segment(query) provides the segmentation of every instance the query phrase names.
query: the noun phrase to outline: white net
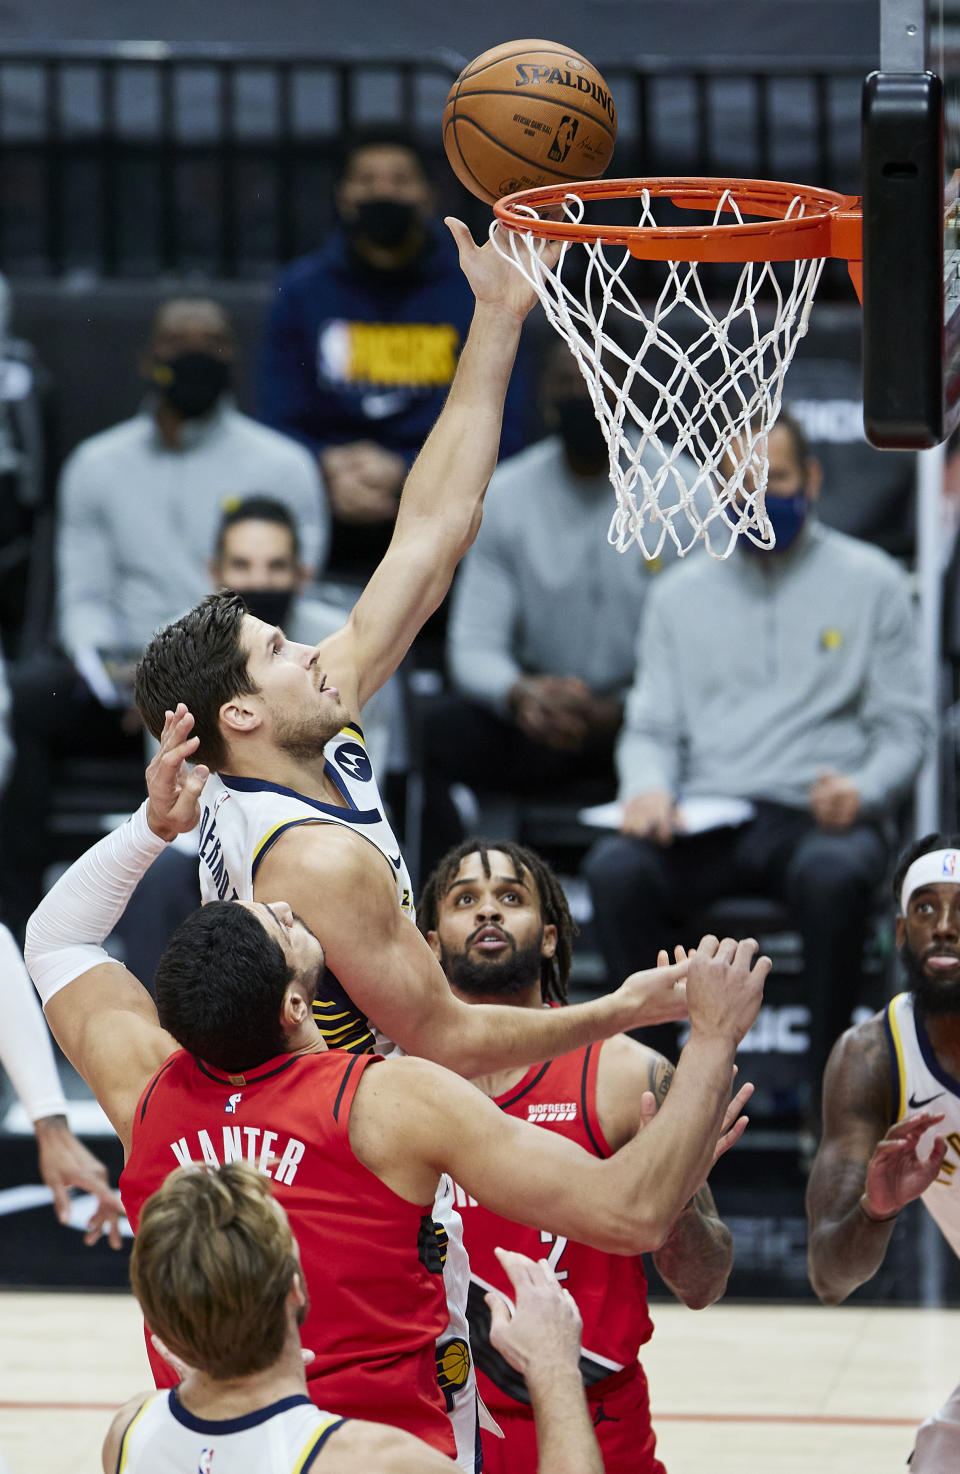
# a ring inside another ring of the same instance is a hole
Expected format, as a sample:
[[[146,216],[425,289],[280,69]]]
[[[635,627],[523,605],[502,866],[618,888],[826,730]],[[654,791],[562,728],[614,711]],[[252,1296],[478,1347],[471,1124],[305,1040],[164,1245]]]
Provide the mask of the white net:
[[[621,552],[635,542],[648,560],[659,556],[668,537],[682,557],[701,539],[712,557],[726,558],[742,533],[762,547],[772,547],[775,535],[765,512],[768,433],[780,410],[784,377],[800,337],[804,335],[824,260],[816,258],[775,265],[769,262],[746,262],[724,308],[710,305],[695,262],[660,262],[666,278],[654,302],[641,303],[628,284],[626,269],[633,259],[626,246],[611,247],[600,240],[565,242],[554,267],[544,263],[545,240],[494,222],[490,233],[496,248],[520,270],[537,292],[549,321],[567,342],[580,367],[609,446],[610,476],[617,502],[608,539]],[[713,224],[743,223],[735,198],[728,190],[716,205]],[[568,192],[561,206],[566,220],[578,225],[584,217],[584,201]],[[645,190],[638,197],[641,226],[655,226],[655,197]],[[801,200],[794,200],[783,218],[796,218],[804,212]],[[539,220],[536,209],[516,202],[514,212]]]

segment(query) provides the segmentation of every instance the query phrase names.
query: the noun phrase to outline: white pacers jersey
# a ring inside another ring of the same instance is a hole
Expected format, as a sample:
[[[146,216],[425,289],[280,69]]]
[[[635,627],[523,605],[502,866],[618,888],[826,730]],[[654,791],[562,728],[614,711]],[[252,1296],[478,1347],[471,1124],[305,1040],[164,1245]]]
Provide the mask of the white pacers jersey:
[[[912,994],[900,993],[887,1005],[885,1020],[894,1073],[894,1095],[896,1119],[900,1120],[917,1111],[928,1109],[944,1116],[944,1120],[924,1134],[918,1145],[918,1155],[922,1159],[929,1155],[934,1137],[939,1134],[947,1138],[947,1151],[938,1176],[922,1195],[922,1201],[940,1228],[955,1254],[960,1258],[960,1083],[950,1077],[938,1064],[922,1018],[915,1017]]]
[[[328,1437],[345,1420],[317,1408],[306,1395],[293,1395],[245,1416],[213,1421],[197,1418],[181,1405],[174,1389],[153,1395],[141,1406],[123,1434],[116,1474],[219,1474],[307,1474]]]
[[[254,899],[254,884],[259,864],[276,840],[290,828],[304,824],[337,823],[363,836],[379,850],[394,875],[399,908],[414,921],[415,913],[410,875],[385,812],[360,726],[349,722],[324,746],[325,774],[343,796],[345,806],[331,805],[263,780],[212,774],[202,789],[199,851],[201,900]],[[443,1388],[457,1442],[459,1464],[473,1472],[479,1448],[476,1420],[476,1389],[472,1358],[468,1358],[466,1374],[456,1349],[470,1346],[466,1310],[470,1267],[462,1241],[462,1222],[455,1208],[451,1179],[441,1178],[432,1216],[446,1234],[444,1277],[450,1320],[437,1348],[438,1377]],[[357,1006],[330,970],[325,970],[314,1005],[314,1018],[329,1047],[360,1053],[394,1054],[403,1052]],[[461,1369],[451,1381],[450,1367]]]
[[[399,907],[413,920],[415,916],[410,875],[385,812],[360,726],[349,723],[324,746],[325,775],[343,797],[344,805],[331,805],[263,780],[212,774],[202,790],[199,853],[202,902],[233,899],[254,900],[254,881],[260,864],[274,843],[291,828],[317,822],[340,824],[367,839],[379,850],[394,876]],[[395,1046],[360,1011],[328,970],[314,1006],[315,1019],[329,1046],[359,1052],[390,1053]]]

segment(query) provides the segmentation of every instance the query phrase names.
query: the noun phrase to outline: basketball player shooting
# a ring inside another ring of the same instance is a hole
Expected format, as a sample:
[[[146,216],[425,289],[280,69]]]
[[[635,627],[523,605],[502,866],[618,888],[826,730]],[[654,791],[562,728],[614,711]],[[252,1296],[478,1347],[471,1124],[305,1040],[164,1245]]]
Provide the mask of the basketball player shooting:
[[[343,628],[316,647],[301,646],[249,614],[237,595],[216,594],[153,638],[137,670],[137,702],[148,728],[159,738],[168,712],[183,702],[194,720],[192,759],[212,770],[202,795],[200,862],[203,899],[285,899],[323,943],[328,967],[315,1015],[331,1046],[367,1050],[390,1041],[468,1077],[512,1065],[525,1065],[631,1028],[682,1018],[684,965],[634,974],[610,996],[544,1015],[498,1006],[471,1008],[451,996],[442,971],[414,924],[410,879],[382,804],[358,719],[365,703],[396,669],[422,625],[447,593],[456,566],[478,531],[485,489],[496,462],[503,402],[523,323],[535,297],[527,282],[488,243],[478,249],[463,223],[449,220],[463,267],[476,296],[475,316],[444,408],[406,481],[390,546]]]

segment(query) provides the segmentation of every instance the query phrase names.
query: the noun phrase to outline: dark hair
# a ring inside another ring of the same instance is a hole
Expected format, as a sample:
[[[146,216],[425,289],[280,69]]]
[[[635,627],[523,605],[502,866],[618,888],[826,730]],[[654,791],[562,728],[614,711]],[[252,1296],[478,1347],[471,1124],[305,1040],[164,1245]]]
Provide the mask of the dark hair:
[[[892,881],[893,898],[898,912],[900,912],[900,900],[903,883],[910,866],[923,855],[942,849],[960,849],[960,834],[947,834],[934,832],[911,842],[898,857]]]
[[[284,1052],[285,1038],[279,1017],[285,992],[292,975],[280,944],[249,909],[233,902],[211,902],[191,914],[174,933],[160,958],[154,980],[160,1024],[191,1054],[228,1073],[242,1073]]]
[[[175,1169],[143,1205],[130,1259],[130,1283],[150,1328],[179,1357],[217,1380],[247,1376],[272,1366],[282,1352],[287,1333],[286,1301],[300,1266],[290,1227],[273,1206],[268,1179],[245,1162],[235,1161],[211,1171],[195,1166]]]
[[[248,497],[237,503],[229,506],[222,516],[216,535],[214,557],[219,560],[223,557],[226,535],[230,528],[241,522],[254,520],[272,523],[284,527],[290,534],[294,559],[298,561],[300,553],[300,540],[297,524],[290,510],[284,503],[265,495]]]
[[[431,178],[431,162],[427,151],[416,134],[402,124],[386,120],[366,124],[351,132],[336,160],[335,183],[340,184],[350,170],[357,154],[365,149],[386,146],[398,147],[407,150],[414,156],[425,179],[429,182]]]
[[[207,596],[197,607],[153,636],[136,668],[135,701],[146,726],[157,739],[161,734],[166,713],[183,701],[195,719],[194,733],[200,740],[193,759],[216,770],[226,759],[226,745],[220,730],[219,715],[221,706],[233,697],[256,693],[259,689],[248,674],[246,653],[240,643],[240,628],[247,607],[239,594],[224,590]]]
[[[422,932],[436,931],[440,903],[464,859],[470,854],[479,853],[485,876],[490,877],[489,851],[504,852],[517,868],[518,876],[525,869],[533,879],[538,895],[543,923],[557,927],[557,946],[554,956],[541,958],[541,994],[544,1002],[566,1003],[573,941],[578,929],[572,918],[564,891],[551,867],[534,851],[510,841],[493,841],[474,837],[465,840],[442,857],[424,883],[417,904],[417,923]]]

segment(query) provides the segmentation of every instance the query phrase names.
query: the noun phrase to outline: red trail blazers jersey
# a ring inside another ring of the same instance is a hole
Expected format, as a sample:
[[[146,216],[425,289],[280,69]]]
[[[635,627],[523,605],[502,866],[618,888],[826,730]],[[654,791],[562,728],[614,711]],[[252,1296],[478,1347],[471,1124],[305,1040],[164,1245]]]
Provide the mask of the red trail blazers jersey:
[[[476,1364],[487,1376],[481,1395],[492,1409],[515,1410],[518,1402],[530,1405],[522,1379],[488,1344],[489,1315],[482,1296],[491,1286],[510,1298],[511,1286],[493,1252],[496,1246],[508,1247],[536,1259],[547,1258],[562,1283],[576,1299],[583,1321],[581,1370],[587,1387],[635,1362],[640,1348],[654,1331],[647,1307],[647,1284],[641,1258],[610,1254],[508,1221],[477,1203],[458,1187],[455,1192],[471,1268],[470,1315],[471,1339]],[[605,1158],[613,1154],[602,1133],[596,1111],[596,1077],[600,1045],[590,1045],[530,1069],[516,1086],[493,1100],[503,1111],[566,1136],[594,1155]]]
[[[536,1453],[531,1410],[524,1380],[489,1343],[489,1313],[482,1296],[492,1287],[511,1299],[511,1287],[493,1252],[496,1245],[519,1251],[535,1259],[546,1258],[579,1305],[583,1321],[581,1371],[606,1468],[612,1473],[629,1469],[632,1474],[664,1474],[656,1456],[645,1378],[637,1360],[639,1348],[650,1339],[653,1329],[647,1306],[647,1285],[641,1257],[611,1255],[553,1235],[513,1223],[478,1204],[458,1187],[455,1192],[471,1268],[469,1311],[470,1333],[480,1395],[503,1427],[506,1442],[484,1441],[485,1454],[495,1474],[535,1467]],[[532,1067],[514,1087],[494,1100],[505,1112],[562,1134],[599,1158],[613,1154],[600,1128],[596,1107],[596,1078],[601,1045],[589,1045],[545,1064]]]
[[[306,1370],[312,1401],[343,1416],[359,1416],[405,1428],[452,1457],[456,1448],[437,1375],[435,1343],[448,1321],[442,1270],[443,1243],[430,1216],[432,1204],[414,1205],[395,1194],[353,1156],[348,1137],[349,1110],[364,1070],[379,1063],[378,1057],[337,1052],[275,1057],[244,1075],[227,1075],[180,1051],[170,1056],[145,1089],[135,1115],[130,1156],[120,1179],[121,1197],[134,1230],[144,1201],[176,1166],[199,1160],[214,1166],[242,1158],[270,1177],[299,1244],[312,1308],[301,1330],[303,1344],[317,1354]],[[171,1386],[176,1376],[147,1346],[157,1386]]]

